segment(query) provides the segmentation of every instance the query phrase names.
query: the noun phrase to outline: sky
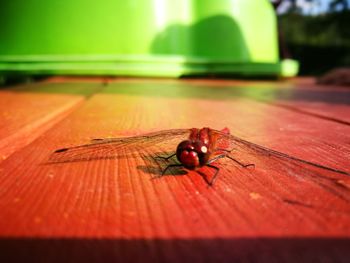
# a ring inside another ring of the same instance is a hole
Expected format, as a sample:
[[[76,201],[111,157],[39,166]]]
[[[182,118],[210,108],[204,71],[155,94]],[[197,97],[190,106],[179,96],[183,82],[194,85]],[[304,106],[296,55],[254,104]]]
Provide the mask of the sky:
[[[325,13],[328,9],[329,4],[331,0],[316,0],[311,2],[311,3],[305,0],[297,0],[297,2],[298,6],[302,8],[304,14],[308,14],[313,15]],[[286,4],[282,4],[279,9],[279,12],[282,13],[288,8],[288,5]],[[347,0],[349,4],[350,7],[350,0]]]

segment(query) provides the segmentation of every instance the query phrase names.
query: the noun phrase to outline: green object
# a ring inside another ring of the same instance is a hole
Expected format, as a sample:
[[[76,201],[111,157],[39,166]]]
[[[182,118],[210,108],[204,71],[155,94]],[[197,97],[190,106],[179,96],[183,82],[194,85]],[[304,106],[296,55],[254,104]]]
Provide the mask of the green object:
[[[179,1],[165,0],[102,0],[98,1],[74,0],[55,0],[51,1],[37,0],[10,0],[0,4],[0,21],[2,29],[0,33],[0,74],[79,74],[141,76],[170,76],[175,77],[194,74],[238,74],[250,76],[260,75],[279,76],[284,74],[283,66],[278,57],[277,31],[275,14],[268,0],[183,0]]]
[[[296,75],[297,75],[299,69],[299,65],[297,61],[290,59],[285,59],[281,61],[281,75],[287,77],[292,77]]]

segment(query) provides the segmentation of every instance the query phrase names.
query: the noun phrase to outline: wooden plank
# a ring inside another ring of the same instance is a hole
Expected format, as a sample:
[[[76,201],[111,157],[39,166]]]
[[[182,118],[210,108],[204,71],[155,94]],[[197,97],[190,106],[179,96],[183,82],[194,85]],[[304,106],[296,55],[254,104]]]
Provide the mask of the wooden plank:
[[[332,120],[346,125],[350,125],[350,116],[349,112],[350,98],[350,90],[346,88],[326,87],[314,86],[291,86],[290,88],[286,89],[278,95],[275,101],[269,101],[265,99],[269,103],[273,104],[315,116],[321,118]]]
[[[142,110],[148,112],[146,116],[156,116],[151,120],[155,123],[152,130],[185,127],[198,127],[207,126],[212,123],[213,128],[220,129],[227,126],[236,134],[244,138],[280,151],[289,153],[297,157],[316,162],[318,161],[326,165],[336,168],[349,170],[350,157],[346,143],[349,139],[349,127],[344,127],[331,121],[321,121],[317,118],[310,118],[310,116],[301,115],[287,109],[277,109],[266,104],[238,98],[246,98],[245,94],[241,95],[241,91],[237,91],[236,87],[222,86],[193,85],[187,82],[181,84],[167,81],[156,84],[151,81],[138,82],[134,80],[115,84],[104,90],[105,100],[109,100],[108,95],[115,94],[128,96],[133,99],[139,98]],[[148,127],[140,117],[135,120],[141,127]],[[323,151],[329,152],[321,161],[319,153]],[[120,120],[124,120],[125,112],[120,110]],[[125,120],[126,124],[131,120],[137,118],[128,116]],[[163,109],[174,108],[174,112],[169,111],[163,113]],[[297,145],[303,147],[289,147],[289,144]],[[195,103],[192,107],[188,102],[192,102],[192,98]],[[287,138],[286,144],[280,143]],[[304,143],[304,138],[307,138],[308,142]],[[114,98],[110,96],[112,104]],[[332,133],[325,132],[332,129]],[[153,100],[160,101],[155,104]]]
[[[253,161],[256,165],[255,169],[244,169],[225,160],[218,163],[221,168],[220,175],[214,187],[208,187],[197,173],[192,172],[184,176],[167,176],[154,180],[150,179],[160,173],[163,163],[156,164],[153,159],[131,151],[125,158],[112,158],[89,161],[49,164],[48,159],[54,149],[86,143],[92,138],[141,134],[145,132],[174,128],[208,126],[218,129],[227,126],[233,133],[252,141],[303,158],[348,171],[349,157],[349,127],[254,101],[225,96],[219,89],[200,89],[179,81],[176,85],[140,81],[113,84],[94,96],[81,107],[29,145],[11,156],[0,164],[0,246],[7,252],[0,255],[5,259],[23,259],[22,252],[36,259],[43,259],[51,262],[85,260],[100,262],[108,260],[130,262],[143,261],[161,261],[174,262],[185,261],[230,262],[234,260],[246,262],[289,262],[304,261],[346,262],[349,256],[350,218],[349,196],[350,177],[318,168],[301,166],[299,175],[290,174],[272,158],[260,156],[240,156],[246,161]],[[177,145],[164,145],[172,149]],[[182,174],[175,169],[174,174]]]
[[[314,79],[300,79],[281,82],[263,81],[246,81],[228,80],[224,81],[220,80],[207,80],[200,79],[196,80],[186,80],[191,85],[195,85],[213,87],[232,87],[231,92],[227,96],[231,97],[238,96],[266,102],[270,104],[283,107],[322,118],[331,120],[348,125],[350,124],[350,116],[348,107],[350,104],[350,91],[348,87],[334,86],[326,86],[316,85]]]
[[[63,85],[55,84],[34,84],[11,87],[0,90],[0,117],[1,121],[0,132],[0,160],[4,159],[17,150],[31,142],[41,134],[67,115],[98,87],[98,85],[84,84],[69,84],[67,83]]]

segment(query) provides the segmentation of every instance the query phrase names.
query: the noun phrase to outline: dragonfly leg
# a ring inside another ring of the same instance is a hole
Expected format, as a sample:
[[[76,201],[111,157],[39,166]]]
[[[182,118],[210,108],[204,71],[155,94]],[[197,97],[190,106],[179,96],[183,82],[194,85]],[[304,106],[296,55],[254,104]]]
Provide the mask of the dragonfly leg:
[[[219,159],[227,157],[227,155],[226,154],[222,154],[220,155],[219,155],[209,160],[208,159],[207,165]]]
[[[175,153],[172,154],[166,157],[162,156],[158,156],[158,155],[153,158],[158,158],[166,160],[168,160],[177,154]]]
[[[230,153],[233,152],[231,151],[235,149],[233,148],[230,150],[229,150],[222,148],[216,148],[215,151],[222,151]]]
[[[202,177],[208,185],[208,186],[212,186],[214,183],[216,179],[220,169],[217,167],[213,165],[209,164],[205,165],[216,170],[215,173],[211,179],[212,180],[208,180],[207,176],[201,172],[199,171],[198,170],[198,174],[202,176]]]
[[[246,168],[250,166],[255,167],[255,164],[252,163],[248,164],[244,164],[230,156],[227,155],[226,157],[230,159],[238,164],[243,167]]]
[[[174,167],[183,167],[183,165],[181,164],[171,164],[169,165],[163,170],[161,174],[150,179],[153,179],[151,180],[159,178],[163,176],[164,176],[164,175],[169,168]]]

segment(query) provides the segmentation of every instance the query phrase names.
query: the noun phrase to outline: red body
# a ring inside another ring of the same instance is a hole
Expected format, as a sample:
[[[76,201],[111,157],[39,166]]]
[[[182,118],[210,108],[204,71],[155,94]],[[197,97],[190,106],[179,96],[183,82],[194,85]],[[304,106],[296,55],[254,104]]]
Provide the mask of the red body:
[[[179,144],[177,148],[176,155],[180,163],[186,168],[192,170],[199,168],[207,164],[213,154],[217,152],[216,145],[217,140],[219,135],[217,132],[215,133],[209,128],[206,127],[201,129],[193,128],[189,136],[188,140],[183,141]],[[228,135],[229,130],[226,128],[222,132]]]

